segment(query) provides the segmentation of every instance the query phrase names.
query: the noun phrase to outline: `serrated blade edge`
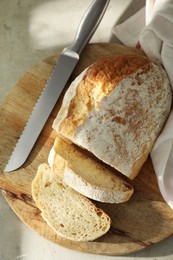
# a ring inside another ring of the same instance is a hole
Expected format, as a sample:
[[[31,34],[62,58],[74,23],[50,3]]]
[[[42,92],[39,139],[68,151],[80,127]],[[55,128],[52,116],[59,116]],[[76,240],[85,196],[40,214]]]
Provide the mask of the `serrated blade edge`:
[[[8,172],[13,171],[23,165],[31,151],[47,120],[65,86],[67,82],[79,59],[78,54],[64,50],[60,56],[58,62],[49,79],[46,85],[38,99],[33,110],[17,143],[3,172]]]

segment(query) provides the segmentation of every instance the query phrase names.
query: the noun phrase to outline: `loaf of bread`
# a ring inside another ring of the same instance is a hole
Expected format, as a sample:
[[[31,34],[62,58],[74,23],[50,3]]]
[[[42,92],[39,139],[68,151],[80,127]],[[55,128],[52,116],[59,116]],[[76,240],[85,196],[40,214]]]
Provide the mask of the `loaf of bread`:
[[[156,139],[164,125],[170,112],[172,97],[171,87],[167,76],[163,68],[142,55],[121,55],[119,56],[109,57],[99,60],[83,71],[70,86],[66,93],[59,113],[52,126],[60,136],[69,140],[79,146],[89,151],[105,163],[113,167],[131,179],[137,175],[148,156]]]
[[[102,210],[96,207],[91,201],[68,186],[69,185],[64,184],[58,176],[52,172],[47,164],[41,164],[38,168],[37,174],[34,179],[32,183],[32,194],[37,206],[41,211],[42,216],[50,226],[50,227],[54,229],[57,234],[65,238],[76,241],[89,241],[94,240],[99,237],[103,235],[108,231],[110,227],[111,221],[108,215]]]
[[[51,168],[53,172],[60,176],[63,182],[82,194],[89,198],[102,202],[111,203],[121,203],[129,200],[133,193],[133,187],[122,178],[116,174],[116,171],[112,171],[108,169],[102,164],[98,162],[89,156],[74,145],[67,143],[63,140],[61,138],[57,137],[51,150],[49,156],[48,161]]]

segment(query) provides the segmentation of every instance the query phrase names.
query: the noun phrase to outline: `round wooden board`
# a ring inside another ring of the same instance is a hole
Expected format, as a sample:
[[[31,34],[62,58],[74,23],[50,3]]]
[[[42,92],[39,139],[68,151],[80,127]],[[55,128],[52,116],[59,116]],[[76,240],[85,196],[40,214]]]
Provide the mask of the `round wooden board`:
[[[25,164],[19,169],[12,173],[4,174],[3,170],[14,147],[32,110],[32,109],[53,69],[59,54],[44,60],[37,64],[19,80],[4,101],[1,107],[0,114],[0,144],[1,148],[0,169],[0,187],[3,191],[3,194],[10,206],[24,223],[44,237],[65,247],[84,252],[99,254],[114,255],[120,255],[134,252],[155,244],[173,234],[173,212],[164,201],[159,191],[155,174],[150,158],[149,158],[136,178],[132,183],[135,191],[133,197],[127,202],[119,205],[114,204],[96,203],[100,208],[105,210],[112,220],[112,225],[109,232],[100,238],[92,242],[75,242],[59,237],[45,222],[42,218],[38,209],[32,199],[31,192],[31,183],[36,173],[39,164],[47,161],[48,154],[53,143],[56,135],[51,126],[53,121],[56,116],[60,106],[63,94],[57,103]],[[137,53],[140,51],[122,46],[111,44],[105,44],[90,44],[84,51],[79,62],[66,87],[67,88],[72,80],[85,68],[98,59],[110,55],[115,55],[125,53]]]

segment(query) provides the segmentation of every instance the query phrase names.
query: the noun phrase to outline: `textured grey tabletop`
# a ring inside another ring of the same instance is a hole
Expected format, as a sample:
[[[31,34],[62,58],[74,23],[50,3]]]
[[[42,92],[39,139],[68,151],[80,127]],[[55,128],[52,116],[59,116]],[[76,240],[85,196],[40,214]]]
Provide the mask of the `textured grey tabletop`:
[[[17,80],[34,64],[48,56],[54,54],[57,49],[68,45],[72,41],[81,16],[91,2],[91,0],[82,1],[74,0],[54,0],[50,1],[46,0],[1,0],[0,3],[0,93],[0,103],[2,103],[3,99],[14,85]],[[125,257],[121,256],[116,256],[112,257],[106,256],[91,255],[77,252],[67,249],[46,240],[24,225],[10,208],[0,193],[0,259],[4,260],[21,259],[32,260],[71,259],[69,260],[88,259],[92,260],[101,259],[125,259],[129,260],[150,258],[152,260],[158,259],[169,260],[173,259],[173,236],[150,248]],[[130,0],[123,1],[121,0],[111,0],[109,7],[101,23],[91,42],[103,42],[116,41],[111,32],[112,27],[123,20],[143,6],[146,1]]]

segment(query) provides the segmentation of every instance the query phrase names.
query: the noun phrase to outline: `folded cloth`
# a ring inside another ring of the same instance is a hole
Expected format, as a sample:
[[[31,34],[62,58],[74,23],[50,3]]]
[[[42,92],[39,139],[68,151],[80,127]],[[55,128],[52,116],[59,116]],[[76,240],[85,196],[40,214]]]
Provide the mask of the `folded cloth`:
[[[138,47],[140,46],[149,58],[162,64],[166,71],[170,80],[173,89],[173,72],[172,68],[173,64],[173,0],[146,0],[146,4],[145,11],[143,8],[123,23],[114,27],[112,31],[122,43],[128,46]],[[173,209],[173,108],[162,132],[157,139],[150,154],[157,177],[160,190],[163,197],[170,207]]]
[[[132,16],[127,20],[121,24],[115,26],[112,30],[112,31],[116,36],[124,45],[132,47],[135,47],[139,40],[139,36],[141,32],[142,28],[144,28],[145,24],[145,7],[140,10],[134,15]]]

